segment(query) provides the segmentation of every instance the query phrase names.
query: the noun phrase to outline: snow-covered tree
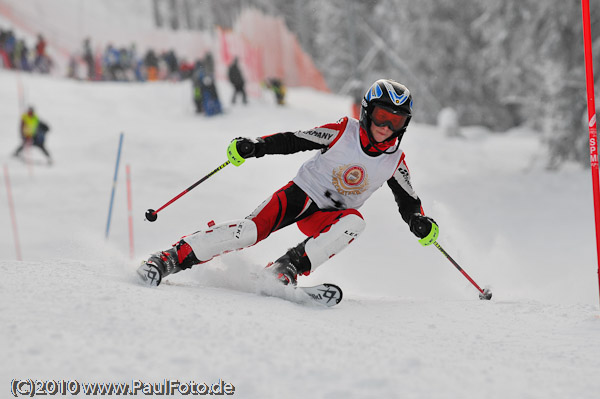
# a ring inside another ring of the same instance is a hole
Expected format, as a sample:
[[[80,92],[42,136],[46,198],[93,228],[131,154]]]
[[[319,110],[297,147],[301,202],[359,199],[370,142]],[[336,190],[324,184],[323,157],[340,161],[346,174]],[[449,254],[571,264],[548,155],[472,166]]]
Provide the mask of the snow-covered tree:
[[[214,24],[230,27],[244,7],[253,7],[273,15],[283,16],[289,28],[296,33],[305,50],[310,53],[332,89],[346,93],[358,82],[365,87],[379,77],[395,78],[408,85],[415,97],[416,120],[435,122],[438,111],[447,106],[456,110],[462,123],[484,125],[496,131],[503,131],[521,124],[527,124],[544,132],[543,139],[548,145],[549,166],[555,167],[565,160],[587,162],[586,131],[581,121],[586,105],[581,12],[580,2],[557,0],[393,0],[245,0],[155,0],[157,13],[154,18],[165,26],[191,27],[190,18],[174,22],[171,16],[194,12],[203,6],[201,15],[210,15]],[[592,32],[596,60],[600,60],[600,0],[590,0]],[[185,6],[186,12],[159,16],[159,11]]]

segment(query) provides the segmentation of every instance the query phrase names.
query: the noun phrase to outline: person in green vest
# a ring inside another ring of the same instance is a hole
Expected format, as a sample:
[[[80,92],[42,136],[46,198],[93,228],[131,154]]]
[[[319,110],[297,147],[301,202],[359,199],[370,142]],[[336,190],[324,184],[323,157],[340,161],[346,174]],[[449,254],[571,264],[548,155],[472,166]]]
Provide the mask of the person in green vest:
[[[49,132],[50,128],[47,124],[40,120],[33,107],[30,106],[25,113],[21,116],[20,131],[22,142],[15,152],[13,156],[18,157],[24,148],[29,145],[39,147],[48,159],[48,164],[52,164],[52,159],[49,153],[45,147],[45,135]]]
[[[278,78],[272,78],[266,80],[264,84],[266,88],[272,90],[275,95],[275,100],[278,105],[285,105],[285,101],[286,87],[282,80]]]

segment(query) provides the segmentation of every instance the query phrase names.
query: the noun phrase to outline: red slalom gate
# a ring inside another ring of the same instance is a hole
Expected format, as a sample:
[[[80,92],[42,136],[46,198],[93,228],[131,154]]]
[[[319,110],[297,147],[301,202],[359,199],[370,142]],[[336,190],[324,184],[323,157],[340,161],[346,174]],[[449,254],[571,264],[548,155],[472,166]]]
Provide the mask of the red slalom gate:
[[[131,182],[130,164],[129,163],[126,167],[127,192],[128,213],[129,229],[130,254],[130,259],[134,259],[134,239],[133,228],[132,205]]]
[[[589,0],[582,0],[582,9],[583,31],[586,79],[589,137],[590,158],[593,186],[593,195],[595,222],[597,255],[598,263],[598,277],[599,295],[600,293],[600,199],[599,172],[597,140],[596,110],[595,105],[593,66],[591,28],[590,19]]]
[[[21,261],[22,258],[19,239],[17,226],[15,209],[13,201],[9,176],[8,166],[5,163],[4,168],[4,172],[6,191],[7,191],[8,203],[11,217],[13,232],[14,237],[17,260]]]

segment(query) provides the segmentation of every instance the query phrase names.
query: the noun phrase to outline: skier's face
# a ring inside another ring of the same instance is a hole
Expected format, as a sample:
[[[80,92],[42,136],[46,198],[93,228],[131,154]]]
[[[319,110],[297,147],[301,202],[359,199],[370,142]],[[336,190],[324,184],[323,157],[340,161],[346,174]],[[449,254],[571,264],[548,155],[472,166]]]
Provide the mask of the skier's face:
[[[405,115],[394,113],[376,104],[371,113],[371,132],[375,141],[380,143],[390,138],[394,132],[399,132],[405,125],[408,117]]]
[[[379,143],[384,141],[391,137],[394,132],[386,125],[387,126],[378,126],[373,122],[371,122],[371,132],[373,137],[375,141]]]

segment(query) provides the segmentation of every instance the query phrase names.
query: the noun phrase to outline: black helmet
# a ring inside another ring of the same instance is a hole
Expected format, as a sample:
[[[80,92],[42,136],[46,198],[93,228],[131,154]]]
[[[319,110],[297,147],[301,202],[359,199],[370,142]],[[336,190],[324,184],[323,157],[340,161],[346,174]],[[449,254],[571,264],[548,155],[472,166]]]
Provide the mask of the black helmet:
[[[407,117],[402,119],[402,124],[393,128],[389,126],[394,132],[386,141],[391,141],[398,137],[400,141],[409,123],[412,116],[412,96],[407,87],[391,79],[380,79],[373,84],[366,93],[362,100],[362,104],[360,118],[360,126],[367,132],[369,139],[374,146],[375,143],[370,128],[372,120],[372,113],[376,106],[377,106],[393,114]]]

